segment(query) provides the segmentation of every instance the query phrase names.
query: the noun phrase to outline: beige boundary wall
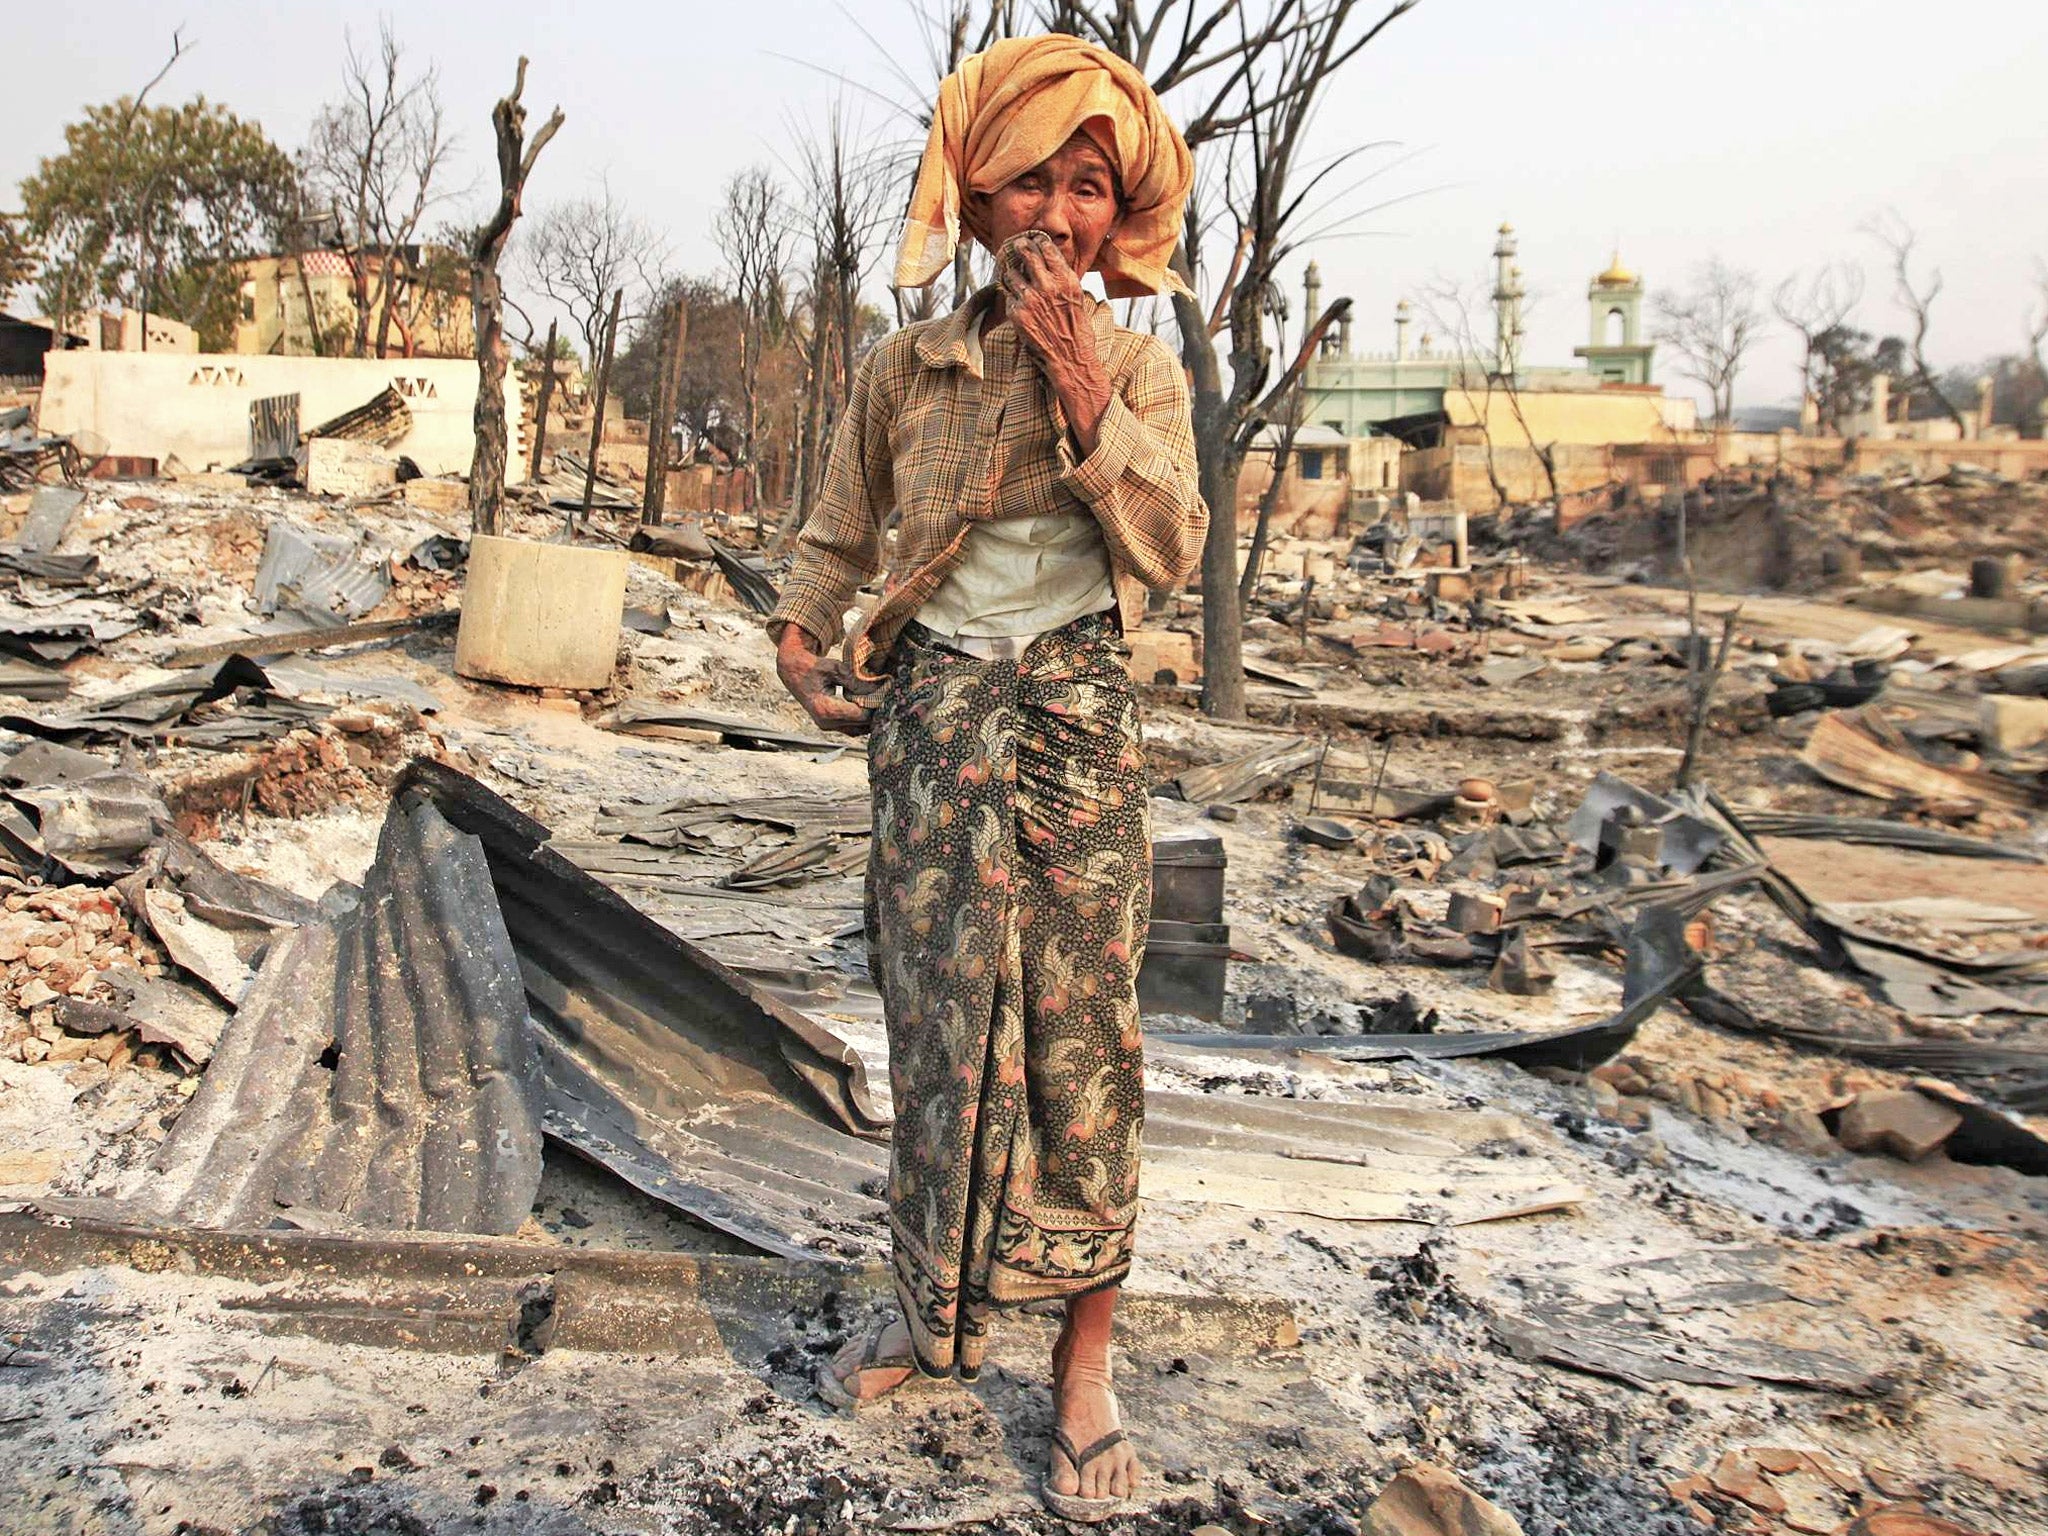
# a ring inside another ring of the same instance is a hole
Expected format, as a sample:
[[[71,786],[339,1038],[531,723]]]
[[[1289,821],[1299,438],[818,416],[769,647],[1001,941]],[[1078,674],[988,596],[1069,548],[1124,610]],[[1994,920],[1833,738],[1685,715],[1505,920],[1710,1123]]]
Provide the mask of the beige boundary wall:
[[[2031,479],[2048,473],[2048,440],[1987,438],[1971,440],[1847,439],[1836,437],[1803,437],[1792,434],[1727,433],[1720,437],[1721,460],[1725,465],[1829,471],[1857,474],[1912,474],[1922,479],[1940,476],[1956,465],[1971,466],[2012,479]]]
[[[298,393],[301,428],[309,428],[366,402],[390,385],[396,387],[412,411],[412,428],[392,450],[410,457],[426,475],[468,474],[474,453],[473,418],[479,375],[475,361],[460,359],[357,359],[219,354],[155,354],[77,350],[50,354],[38,421],[44,433],[95,434],[113,455],[155,458],[163,470],[225,468],[249,457],[249,404],[259,398]],[[507,458],[507,483],[524,479],[528,457],[521,445],[521,413],[516,376],[508,370],[505,391],[508,430],[514,437]]]
[[[1488,470],[1488,453],[1484,442],[1456,442],[1433,448],[1408,451],[1402,458],[1401,488],[1425,501],[1452,503],[1468,512],[1492,510],[1498,502]],[[1559,444],[1551,450],[1560,494],[1570,496],[1610,485],[1616,478],[1614,448],[1610,445]],[[1551,495],[1549,478],[1535,452],[1527,447],[1494,446],[1493,467],[1512,502],[1544,501]]]

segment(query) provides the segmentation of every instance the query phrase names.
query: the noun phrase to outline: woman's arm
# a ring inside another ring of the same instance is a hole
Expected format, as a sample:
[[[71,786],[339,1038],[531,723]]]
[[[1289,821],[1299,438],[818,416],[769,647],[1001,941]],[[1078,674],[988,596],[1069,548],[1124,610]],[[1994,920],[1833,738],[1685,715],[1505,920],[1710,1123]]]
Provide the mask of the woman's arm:
[[[887,409],[875,386],[880,346],[866,356],[857,369],[852,393],[834,436],[818,500],[798,537],[795,560],[767,629],[777,645],[777,671],[784,684],[821,729],[858,733],[867,727],[869,708],[828,691],[841,672],[840,665],[822,654],[841,636],[843,615],[858,589],[880,569],[882,517],[894,498]]]
[[[1058,256],[1027,247],[1004,281],[1006,311],[1044,372],[1065,417],[1072,443],[1062,438],[1058,449],[1067,466],[1064,485],[1094,512],[1114,559],[1151,588],[1162,591],[1185,582],[1198,565],[1210,515],[1201,498],[1188,392],[1179,362],[1156,337],[1145,339],[1130,378],[1119,392],[1098,349],[1090,305],[1078,281]]]
[[[1068,465],[1063,484],[1094,512],[1114,559],[1153,590],[1167,590],[1185,583],[1198,566],[1211,515],[1201,496],[1188,392],[1180,363],[1156,336],[1143,339],[1136,365],[1120,391],[1114,391],[1099,416],[1092,446],[1084,443],[1085,457]],[[1071,462],[1071,452],[1061,443],[1062,458]]]

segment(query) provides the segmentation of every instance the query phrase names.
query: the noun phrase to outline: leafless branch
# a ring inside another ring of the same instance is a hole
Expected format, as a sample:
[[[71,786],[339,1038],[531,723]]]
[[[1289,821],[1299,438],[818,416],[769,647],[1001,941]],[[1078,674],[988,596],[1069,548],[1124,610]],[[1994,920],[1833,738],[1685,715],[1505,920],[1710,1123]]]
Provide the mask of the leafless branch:
[[[1757,282],[1754,274],[1713,257],[1696,269],[1689,289],[1659,294],[1656,303],[1659,320],[1656,337],[1678,354],[1680,372],[1708,390],[1715,420],[1724,427],[1732,422],[1734,387],[1747,354],[1767,323],[1757,304]]]
[[[180,24],[173,32],[170,56],[157,72],[133,97],[124,116],[124,125],[132,124],[134,117],[141,109],[148,95],[167,75],[184,54],[197,45],[184,42],[183,35],[184,25]]]
[[[737,457],[742,463],[752,461],[758,421],[759,372],[762,352],[770,335],[781,326],[787,306],[785,288],[792,235],[781,189],[765,167],[754,167],[731,178],[726,184],[723,203],[714,227],[714,237],[741,312],[740,349],[741,432]]]
[[[1884,246],[1891,258],[1895,299],[1911,318],[1914,331],[1909,342],[1909,355],[1914,367],[1916,384],[1927,391],[1956,427],[1960,436],[1969,433],[1961,409],[1946,395],[1928,361],[1925,348],[1933,305],[1945,285],[1939,268],[1931,268],[1923,283],[1913,274],[1918,232],[1893,209],[1865,224],[1864,231]]]
[[[1481,312],[1489,285],[1483,277],[1475,284],[1464,284],[1440,276],[1418,294],[1417,304],[1429,326],[1448,339],[1455,385],[1470,407],[1478,397],[1473,411],[1490,485],[1500,506],[1506,507],[1512,499],[1501,475],[1493,426],[1493,402],[1504,376],[1488,363],[1485,345],[1474,316]]]
[[[1799,335],[1802,342],[1802,394],[1813,398],[1821,426],[1834,430],[1846,405],[1829,356],[1846,334],[1850,319],[1864,295],[1865,279],[1861,266],[1847,261],[1823,265],[1806,276],[1795,273],[1785,278],[1774,292],[1772,306],[1779,320]]]
[[[626,291],[625,323],[639,318],[665,281],[666,249],[658,234],[631,214],[615,194],[606,175],[595,194],[551,204],[535,217],[533,232],[524,244],[520,262],[525,275],[546,297],[567,311],[593,364],[601,347],[607,312],[613,293]]]
[[[393,325],[401,332],[401,350],[409,356],[414,349],[413,328],[430,294],[413,249],[428,213],[453,195],[445,180],[448,164],[459,145],[447,130],[436,69],[431,65],[410,80],[403,77],[403,51],[387,19],[380,24],[376,53],[367,56],[350,40],[345,57],[342,96],[317,112],[303,161],[313,195],[337,209],[352,273],[356,307],[354,349],[357,356],[386,355]],[[374,349],[371,340],[372,308],[377,312]]]

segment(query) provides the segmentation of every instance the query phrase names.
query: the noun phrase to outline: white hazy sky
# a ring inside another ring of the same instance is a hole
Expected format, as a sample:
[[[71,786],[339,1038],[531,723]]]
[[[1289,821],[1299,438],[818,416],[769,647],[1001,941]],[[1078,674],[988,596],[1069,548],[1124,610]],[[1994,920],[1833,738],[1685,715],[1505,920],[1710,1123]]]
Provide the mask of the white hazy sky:
[[[1939,365],[2019,349],[2040,263],[2048,262],[2048,9],[2034,0],[1984,0],[1952,10],[1895,0],[1426,0],[1343,73],[1315,128],[1318,153],[1389,139],[1401,160],[1354,200],[1404,199],[1358,223],[1364,234],[1316,245],[1327,294],[1354,297],[1358,346],[1389,346],[1394,302],[1441,277],[1477,278],[1503,218],[1517,225],[1532,306],[1527,361],[1566,364],[1585,330],[1584,286],[1615,244],[1656,291],[1711,254],[1776,280],[1825,260],[1858,259],[1870,273],[1860,324],[1880,333],[1899,324],[1877,247],[1858,227],[1889,207],[1920,228],[1926,259],[1946,276],[1929,343]],[[16,7],[8,20],[10,81],[0,111],[0,198],[61,143],[61,128],[82,106],[132,91],[156,69],[179,22],[197,45],[160,89],[166,101],[201,93],[261,122],[278,144],[296,148],[317,105],[336,92],[345,28],[366,41],[386,14],[415,60],[437,62],[478,205],[490,174],[488,113],[522,51],[533,58],[527,94],[535,119],[559,101],[568,123],[537,169],[528,208],[593,188],[604,174],[640,215],[666,231],[685,270],[711,271],[710,220],[726,175],[786,155],[791,123],[823,112],[838,73],[900,99],[907,91],[892,70],[931,79],[907,0],[692,0],[572,5],[495,0],[378,5],[266,0],[101,1]],[[1741,382],[1740,400],[1787,403],[1797,389],[1792,346],[1774,334]],[[885,106],[855,98],[876,138],[910,134]],[[1685,389],[1661,355],[1658,376]]]

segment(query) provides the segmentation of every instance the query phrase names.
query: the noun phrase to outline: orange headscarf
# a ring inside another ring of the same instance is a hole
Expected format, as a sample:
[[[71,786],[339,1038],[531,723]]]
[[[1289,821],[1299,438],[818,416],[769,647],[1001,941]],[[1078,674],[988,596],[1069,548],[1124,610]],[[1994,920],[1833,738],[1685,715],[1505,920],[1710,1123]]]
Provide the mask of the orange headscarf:
[[[1190,151],[1142,74],[1122,58],[1072,36],[1055,34],[1001,41],[967,59],[943,82],[909,207],[894,280],[900,288],[929,284],[951,264],[960,236],[967,192],[991,192],[1051,157],[1075,132],[1085,130],[1108,154],[1119,176],[1127,208],[1119,229],[1096,261],[1112,299],[1182,290],[1180,279],[1169,269],[1193,175]],[[969,214],[966,233],[980,236]]]

